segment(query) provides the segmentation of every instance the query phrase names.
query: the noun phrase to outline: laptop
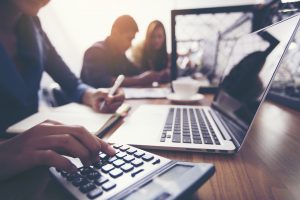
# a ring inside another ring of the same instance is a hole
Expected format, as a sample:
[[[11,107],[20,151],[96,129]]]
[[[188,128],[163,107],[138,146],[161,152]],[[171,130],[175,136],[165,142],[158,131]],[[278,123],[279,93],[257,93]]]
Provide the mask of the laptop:
[[[109,143],[124,143],[143,148],[155,149],[220,153],[234,153],[240,150],[243,143],[249,131],[256,114],[264,100],[276,72],[291,42],[298,27],[300,15],[296,15],[287,19],[253,33],[248,34],[239,38],[233,48],[219,85],[218,89],[211,106],[192,106],[170,105],[141,105],[109,139]]]

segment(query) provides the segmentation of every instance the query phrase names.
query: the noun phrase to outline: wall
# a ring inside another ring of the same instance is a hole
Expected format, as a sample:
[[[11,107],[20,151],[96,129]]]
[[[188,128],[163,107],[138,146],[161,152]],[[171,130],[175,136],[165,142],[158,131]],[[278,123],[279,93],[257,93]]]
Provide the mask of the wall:
[[[173,9],[194,8],[207,7],[252,4],[257,3],[264,0],[232,0],[230,1],[220,0],[140,0],[90,0],[52,0],[39,14],[44,29],[59,53],[77,76],[80,72],[82,61],[84,51],[95,42],[101,40],[105,39],[110,32],[111,25],[117,17],[123,14],[129,14],[135,18],[141,31],[137,34],[135,42],[142,39],[145,33],[146,28],[150,21],[157,19],[161,20],[165,25],[167,33],[167,43],[169,53],[171,48],[170,44],[171,42],[170,33],[171,29],[170,20],[170,11]],[[49,78],[45,78],[44,85],[49,83]]]

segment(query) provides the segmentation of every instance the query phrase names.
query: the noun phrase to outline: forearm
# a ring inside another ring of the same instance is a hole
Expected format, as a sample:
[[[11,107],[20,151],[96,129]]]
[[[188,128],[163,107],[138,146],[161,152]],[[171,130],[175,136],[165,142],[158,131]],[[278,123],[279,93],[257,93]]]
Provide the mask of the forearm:
[[[134,76],[130,77],[126,77],[123,82],[122,85],[124,87],[128,87],[139,86],[143,84],[140,82],[142,82],[139,76]],[[114,80],[115,82],[115,77]]]
[[[123,87],[143,86],[151,86],[151,84],[156,81],[157,81],[158,78],[158,74],[155,72],[151,71],[147,71],[135,76],[127,77],[125,79],[122,84]],[[111,81],[113,81],[117,78],[115,78]]]

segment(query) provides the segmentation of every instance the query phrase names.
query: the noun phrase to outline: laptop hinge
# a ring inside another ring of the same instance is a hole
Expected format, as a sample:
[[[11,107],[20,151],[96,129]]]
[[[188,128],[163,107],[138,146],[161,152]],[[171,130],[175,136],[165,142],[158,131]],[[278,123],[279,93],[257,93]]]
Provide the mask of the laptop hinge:
[[[239,148],[241,145],[235,137],[233,133],[231,131],[226,125],[226,124],[222,119],[220,116],[220,114],[212,108],[212,109],[209,110],[209,113],[219,129],[221,134],[222,134],[225,140],[229,140],[233,142],[236,147]]]
[[[226,129],[219,119],[213,111],[214,110],[210,110],[208,111],[214,121],[219,129],[221,134],[222,134],[224,139],[227,140],[231,140],[231,137],[228,132],[228,129]]]

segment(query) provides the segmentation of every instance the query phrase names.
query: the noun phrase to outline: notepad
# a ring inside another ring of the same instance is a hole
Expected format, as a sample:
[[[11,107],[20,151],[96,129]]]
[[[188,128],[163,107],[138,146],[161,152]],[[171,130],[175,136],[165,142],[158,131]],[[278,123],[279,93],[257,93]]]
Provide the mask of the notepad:
[[[89,107],[81,104],[71,103],[66,105],[58,107],[53,108],[48,111],[44,111],[36,113],[13,125],[8,128],[6,132],[16,134],[21,133],[46,120],[52,120],[68,125],[77,125],[85,127],[90,133],[96,134],[103,126],[112,116],[114,114],[108,114],[98,113],[94,111]]]
[[[170,93],[171,92],[169,88],[123,88],[125,94],[125,98],[128,99],[145,99],[162,98],[166,98]]]

